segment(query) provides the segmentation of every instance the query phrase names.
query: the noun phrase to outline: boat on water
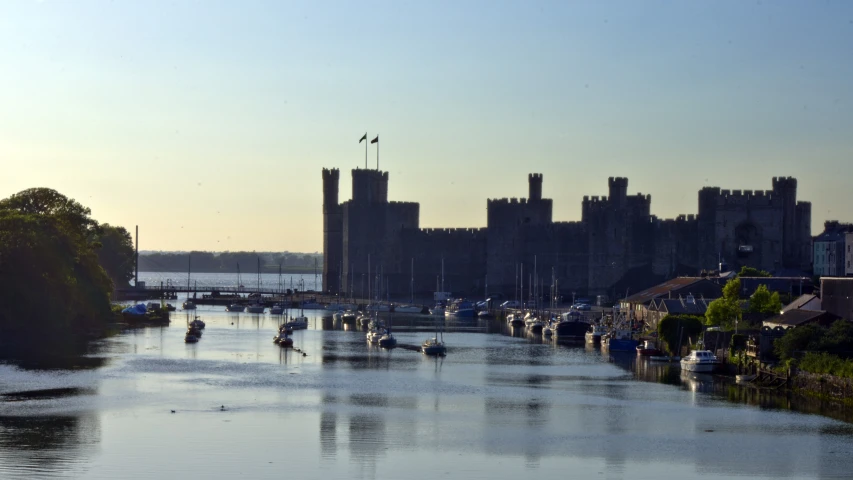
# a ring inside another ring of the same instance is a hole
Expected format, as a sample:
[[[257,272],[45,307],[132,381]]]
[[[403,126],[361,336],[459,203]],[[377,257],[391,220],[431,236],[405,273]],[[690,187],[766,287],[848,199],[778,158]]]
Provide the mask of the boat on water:
[[[585,334],[585,343],[593,345],[600,345],[602,337],[607,333],[605,327],[601,325],[597,324],[593,324]]]
[[[638,340],[633,339],[630,331],[624,330],[616,330],[603,336],[601,342],[601,348],[610,352],[634,352],[639,343]]]
[[[654,341],[645,340],[637,346],[636,349],[638,356],[658,356],[663,353],[657,347]]]
[[[382,303],[372,303],[374,304],[369,304],[366,308],[367,311],[372,312],[390,312],[390,305]]]
[[[243,312],[245,311],[245,306],[238,304],[234,303],[234,304],[229,305],[226,307],[226,311],[234,313]]]
[[[399,313],[423,313],[423,307],[415,305],[398,305],[394,307],[394,312]]]
[[[273,315],[282,315],[284,312],[284,306],[278,303],[275,303],[270,309],[270,314]]]
[[[524,325],[524,320],[520,315],[516,314],[509,314],[507,317],[507,323],[514,327],[520,327]]]
[[[184,302],[183,302],[182,306],[183,310],[196,310],[196,307],[197,308],[195,304],[192,300],[188,300]],[[171,306],[167,304],[167,309]]]
[[[589,327],[588,323],[575,320],[566,320],[564,319],[552,325],[553,337],[557,342],[583,342],[586,331]]]
[[[464,299],[458,299],[454,301],[446,308],[444,313],[446,317],[467,318],[474,318],[476,313],[475,303]]]
[[[301,316],[293,318],[289,321],[284,324],[285,326],[294,330],[300,330],[308,328],[308,322],[307,317]]]
[[[301,308],[304,309],[310,309],[314,310],[318,309],[322,309],[325,307],[319,303],[313,300],[308,300],[303,302],[302,301]]]
[[[196,335],[188,332],[185,336],[185,343],[196,343],[199,341],[199,337]]]
[[[720,364],[719,360],[711,351],[705,350],[694,350],[686,357],[682,358],[680,362],[682,370],[685,371],[701,373],[709,373],[714,371]]]
[[[273,341],[282,347],[289,348],[293,347],[293,340],[289,336],[289,332],[285,329],[280,331],[278,335],[274,336]]]
[[[443,316],[445,314],[446,308],[443,304],[439,303],[429,309],[429,313],[433,315],[439,315]]]
[[[246,311],[249,313],[256,314],[263,314],[265,311],[265,306],[262,304],[253,304],[246,307]]]
[[[355,311],[351,310],[343,311],[340,317],[342,323],[347,324],[354,324],[357,319],[357,315]]]
[[[550,321],[543,327],[542,331],[542,335],[545,337],[550,337],[553,335],[553,331],[551,325],[551,321]]]
[[[205,328],[206,326],[205,322],[204,322],[199,318],[201,317],[196,316],[193,321],[189,322],[189,327],[201,330]]]
[[[525,325],[531,333],[540,333],[544,330],[545,323],[535,316],[528,314],[525,319]]]

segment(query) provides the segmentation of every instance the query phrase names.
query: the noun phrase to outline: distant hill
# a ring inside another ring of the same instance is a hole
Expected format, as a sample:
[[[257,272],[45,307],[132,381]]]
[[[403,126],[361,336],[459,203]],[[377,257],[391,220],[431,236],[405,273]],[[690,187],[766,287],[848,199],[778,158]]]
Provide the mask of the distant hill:
[[[239,271],[243,273],[252,273],[258,271],[258,263],[260,259],[260,269],[262,273],[278,273],[280,266],[283,273],[314,273],[316,265],[317,272],[322,273],[323,254],[315,253],[274,252],[210,252],[194,251],[192,252],[140,252],[139,259],[139,270],[146,272],[185,272],[188,268],[188,262],[191,257],[191,268],[193,272],[206,273],[237,273],[239,264]]]

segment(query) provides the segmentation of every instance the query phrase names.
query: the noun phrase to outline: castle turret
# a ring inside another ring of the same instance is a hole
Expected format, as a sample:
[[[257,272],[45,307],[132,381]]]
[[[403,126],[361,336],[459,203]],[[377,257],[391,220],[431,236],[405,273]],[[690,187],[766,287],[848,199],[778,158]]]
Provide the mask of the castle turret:
[[[628,179],[624,177],[611,177],[608,179],[609,191],[609,196],[611,205],[618,207],[624,206],[627,198]]]
[[[797,179],[790,177],[774,177],[772,182],[773,188],[773,196],[781,202],[782,212],[782,246],[783,256],[782,260],[783,266],[796,268],[799,267],[799,242],[797,236],[797,212],[796,203]]]
[[[339,178],[340,174],[338,169],[323,169],[322,173],[323,183],[323,249],[324,253],[323,264],[323,292],[339,293],[342,287],[341,282],[341,273],[343,253],[343,228],[341,207],[339,203]]]
[[[388,172],[383,172],[378,170],[362,169],[354,169],[352,172],[352,201],[356,203],[379,204],[388,202]]]
[[[542,199],[542,186],[543,178],[541,173],[530,173],[529,176],[529,200],[533,201]]]

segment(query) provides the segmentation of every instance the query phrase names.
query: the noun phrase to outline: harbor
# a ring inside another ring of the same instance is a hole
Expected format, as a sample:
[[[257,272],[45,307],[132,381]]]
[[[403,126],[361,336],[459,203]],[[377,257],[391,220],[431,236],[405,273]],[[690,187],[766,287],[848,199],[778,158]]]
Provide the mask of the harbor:
[[[752,474],[755,478],[845,478],[850,467],[853,427],[832,418],[807,414],[814,411],[785,397],[741,387],[716,375],[683,373],[671,365],[656,364],[634,354],[610,353],[582,344],[564,345],[513,327],[498,319],[441,320],[448,355],[436,358],[403,348],[384,349],[365,341],[364,329],[335,321],[330,311],[306,311],[307,329],[293,331],[294,349],[281,348],[270,341],[281,321],[270,314],[227,313],[201,305],[195,312],[173,312],[170,326],[130,328],[92,345],[89,356],[102,360],[97,368],[26,372],[9,363],[0,365],[6,383],[0,386],[0,476],[11,479],[41,477],[102,479],[146,477],[152,454],[173,472],[216,479],[247,475],[256,478],[280,478],[283,467],[297,478],[432,478],[435,473],[477,471],[473,478],[552,478],[570,471],[584,478],[635,479],[672,476],[711,479]],[[399,345],[417,345],[435,333],[435,316],[403,314],[393,316],[393,329]],[[184,325],[197,316],[206,323],[203,341],[184,344]],[[146,455],[132,454],[144,443]],[[281,460],[281,448],[288,449],[288,459]]]

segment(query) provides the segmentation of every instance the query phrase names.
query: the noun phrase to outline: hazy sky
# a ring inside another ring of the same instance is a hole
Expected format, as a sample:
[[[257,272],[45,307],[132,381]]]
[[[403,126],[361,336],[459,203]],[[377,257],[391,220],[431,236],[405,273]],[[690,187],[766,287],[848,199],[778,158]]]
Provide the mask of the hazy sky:
[[[350,198],[350,169],[365,165],[361,134],[381,135],[380,167],[390,171],[390,198],[421,203],[421,227],[485,227],[487,198],[527,195],[527,172],[544,173],[544,196],[554,198],[554,220],[579,220],[583,195],[607,195],[607,176],[629,176],[629,192],[651,193],[653,214],[664,217],[697,212],[697,190],[707,184],[732,189],[771,189],[771,176],[798,176],[800,199],[813,201],[814,234],[828,217],[853,222],[853,2],[711,1],[402,2],[96,1],[6,1],[0,5],[0,198],[29,187],[50,186],[90,207],[96,220],[140,229],[142,249],[273,250],[322,251],[321,167],[342,169],[341,199]]]

